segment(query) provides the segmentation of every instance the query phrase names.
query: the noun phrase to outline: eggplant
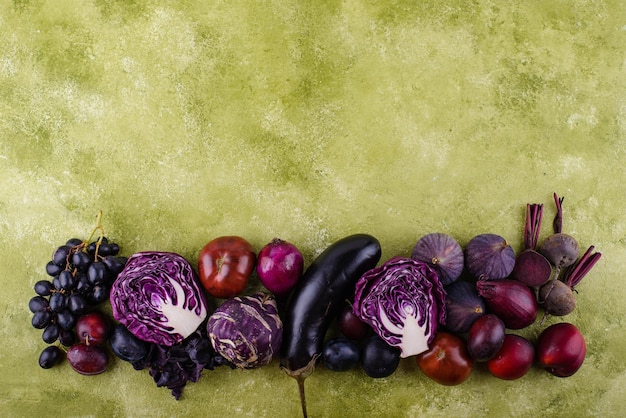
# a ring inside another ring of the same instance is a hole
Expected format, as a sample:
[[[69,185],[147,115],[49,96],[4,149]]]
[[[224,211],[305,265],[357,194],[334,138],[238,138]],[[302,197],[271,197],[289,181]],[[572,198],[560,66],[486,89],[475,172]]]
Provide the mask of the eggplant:
[[[285,317],[283,328],[283,339],[280,364],[282,369],[290,376],[297,380],[300,394],[303,416],[307,416],[304,392],[304,380],[314,371],[316,363],[322,352],[324,337],[332,321],[338,314],[346,299],[350,298],[354,292],[356,282],[363,274],[377,265],[381,256],[381,247],[377,239],[367,234],[355,234],[336,241],[320,254],[307,269],[294,289]]]

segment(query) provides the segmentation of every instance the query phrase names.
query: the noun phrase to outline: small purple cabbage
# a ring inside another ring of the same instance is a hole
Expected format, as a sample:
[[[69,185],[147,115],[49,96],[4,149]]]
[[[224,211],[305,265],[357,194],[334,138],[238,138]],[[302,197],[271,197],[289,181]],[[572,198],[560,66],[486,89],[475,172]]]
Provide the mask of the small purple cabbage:
[[[140,252],[131,256],[113,284],[110,293],[113,317],[125,326],[134,335],[141,340],[166,346],[171,346],[180,342],[196,331],[208,314],[206,299],[195,272],[187,260],[178,254],[167,252]]]
[[[382,265],[367,272],[357,281],[353,306],[354,314],[371,326],[377,334],[391,346],[399,347],[403,358],[418,354],[427,350],[436,333],[440,323],[445,323],[446,316],[445,303],[446,293],[437,273],[424,262],[398,256],[390,259]]]
[[[226,300],[209,318],[207,322],[207,332],[212,345],[215,351],[238,368],[247,369],[256,368],[270,363],[275,353],[279,352],[282,341],[283,325],[278,313],[276,302],[272,295],[260,292],[254,295],[236,297]]]

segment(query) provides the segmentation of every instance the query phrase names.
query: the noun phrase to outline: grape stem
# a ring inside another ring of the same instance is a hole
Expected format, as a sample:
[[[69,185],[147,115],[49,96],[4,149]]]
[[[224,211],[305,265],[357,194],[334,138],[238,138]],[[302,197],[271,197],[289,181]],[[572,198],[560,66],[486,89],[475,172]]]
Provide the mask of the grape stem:
[[[103,212],[101,209],[98,214],[96,219],[97,221],[96,225],[89,236],[89,238],[85,241],[84,250],[85,252],[87,248],[87,244],[90,243],[95,234],[99,231],[100,235],[96,243],[96,248],[95,255],[97,259],[100,245],[104,236],[105,236],[105,232],[104,228],[102,224],[102,218]]]

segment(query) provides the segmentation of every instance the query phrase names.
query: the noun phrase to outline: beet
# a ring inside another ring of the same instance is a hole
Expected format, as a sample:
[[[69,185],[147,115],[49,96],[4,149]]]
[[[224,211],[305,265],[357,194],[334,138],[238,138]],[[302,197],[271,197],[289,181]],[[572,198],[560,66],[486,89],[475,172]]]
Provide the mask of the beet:
[[[514,268],[511,277],[514,279],[531,287],[541,286],[549,280],[552,274],[552,267],[549,261],[541,254],[531,249],[527,249],[518,255],[516,259]]]
[[[569,286],[559,280],[554,279],[541,287],[537,298],[542,305],[546,314],[557,316],[564,316],[572,312],[576,306],[576,300],[573,292]]]
[[[576,239],[569,235],[564,233],[555,233],[544,240],[540,247],[539,252],[553,265],[559,269],[567,267],[573,264],[579,258],[579,247]]]

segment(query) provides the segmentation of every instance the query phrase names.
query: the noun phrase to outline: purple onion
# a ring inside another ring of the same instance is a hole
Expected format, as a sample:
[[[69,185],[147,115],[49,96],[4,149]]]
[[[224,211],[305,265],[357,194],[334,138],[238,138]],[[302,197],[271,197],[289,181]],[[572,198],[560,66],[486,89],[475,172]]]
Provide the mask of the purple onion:
[[[504,323],[507,329],[522,329],[532,324],[537,317],[538,307],[535,296],[529,287],[515,280],[510,279],[494,280],[480,279],[476,284],[477,289],[479,294],[484,298],[487,309],[492,313],[496,314]]]
[[[464,268],[464,254],[461,246],[452,236],[442,233],[430,233],[419,239],[413,249],[411,257],[413,259],[422,261],[426,263],[437,272],[443,285],[447,285],[453,282],[459,278]]]
[[[276,302],[273,296],[263,293],[258,293],[251,296],[234,297],[225,301],[208,319],[206,328],[212,345],[216,352],[237,367],[248,369],[260,367],[270,363],[275,353],[278,353],[282,342],[282,335],[283,325],[278,313]]]
[[[463,333],[468,332],[474,322],[485,313],[485,304],[478,292],[474,284],[466,281],[456,281],[445,287],[447,295],[445,300],[446,310],[446,316],[445,327],[453,333]]]
[[[503,279],[509,276],[513,270],[515,263],[515,252],[507,240],[500,236],[495,234],[481,234],[471,239],[466,247],[465,254],[465,260],[467,268],[470,274],[476,278],[497,279]]]
[[[276,238],[261,249],[258,256],[256,270],[258,276],[262,284],[270,291],[279,297],[283,297],[289,293],[302,275],[304,266],[302,254],[294,245],[278,238]]]

